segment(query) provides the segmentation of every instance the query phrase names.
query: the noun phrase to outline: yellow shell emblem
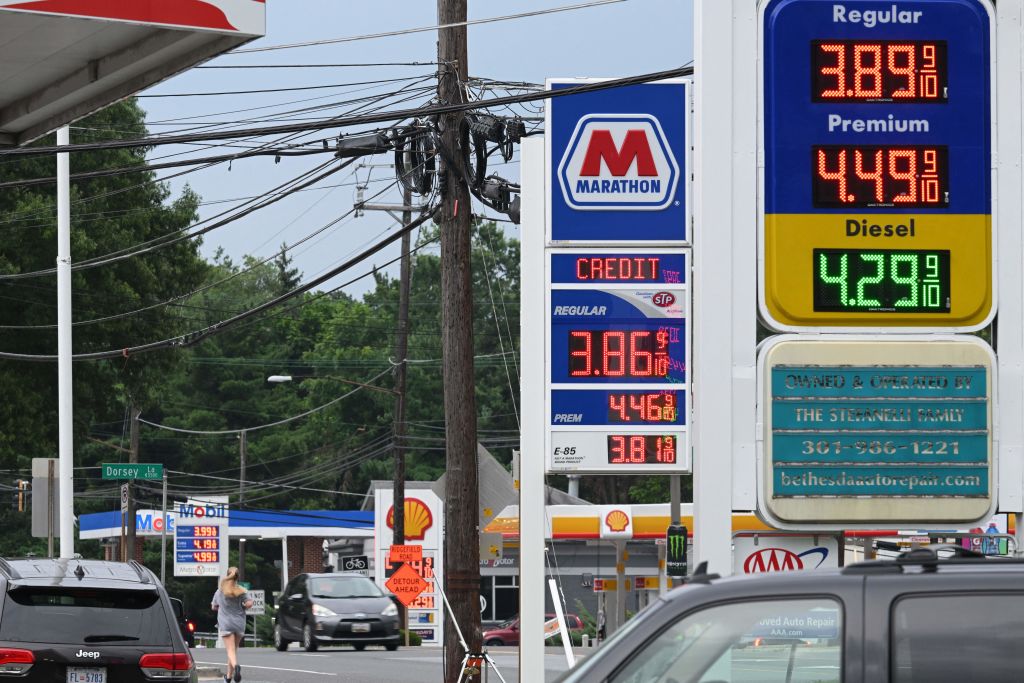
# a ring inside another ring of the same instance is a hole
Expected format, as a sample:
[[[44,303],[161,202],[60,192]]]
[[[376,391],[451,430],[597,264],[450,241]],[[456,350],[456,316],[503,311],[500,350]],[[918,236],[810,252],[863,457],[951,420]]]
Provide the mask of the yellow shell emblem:
[[[424,502],[415,498],[406,498],[404,502],[404,523],[406,540],[423,540],[426,532],[433,524],[432,513]],[[394,518],[394,505],[388,511],[386,518],[386,525],[393,530]]]
[[[626,513],[620,510],[613,510],[605,517],[605,523],[609,530],[617,533],[625,531],[629,524],[629,518]]]

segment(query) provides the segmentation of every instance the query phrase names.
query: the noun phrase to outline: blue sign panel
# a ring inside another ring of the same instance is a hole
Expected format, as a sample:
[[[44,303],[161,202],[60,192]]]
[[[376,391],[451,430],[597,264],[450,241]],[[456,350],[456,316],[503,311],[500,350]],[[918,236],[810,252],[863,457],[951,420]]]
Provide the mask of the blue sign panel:
[[[556,284],[571,283],[624,284],[639,285],[647,283],[656,284],[684,284],[686,280],[686,255],[681,253],[666,253],[584,252],[575,253],[556,253],[551,255],[551,282]]]
[[[987,369],[979,366],[887,367],[777,365],[771,368],[771,401],[773,496],[777,498],[796,497],[985,497],[989,495],[989,417]]]
[[[552,99],[548,104],[547,134],[550,147],[550,236],[555,241],[608,241],[655,242],[687,241],[686,164],[689,141],[687,135],[688,96],[686,83],[655,83],[629,86]],[[580,84],[576,82],[550,82],[549,87],[555,91]]]
[[[181,563],[190,563],[215,564],[219,562],[219,551],[186,551],[176,550],[176,562]]]
[[[551,383],[685,383],[686,376],[685,322],[682,318],[685,302],[679,301],[676,294],[654,290],[572,290],[551,291]]]
[[[616,390],[603,390],[552,390],[551,395],[551,410],[550,421],[552,426],[574,425],[652,426],[663,425],[686,425],[686,397],[684,391],[655,389],[645,390],[626,389]]]

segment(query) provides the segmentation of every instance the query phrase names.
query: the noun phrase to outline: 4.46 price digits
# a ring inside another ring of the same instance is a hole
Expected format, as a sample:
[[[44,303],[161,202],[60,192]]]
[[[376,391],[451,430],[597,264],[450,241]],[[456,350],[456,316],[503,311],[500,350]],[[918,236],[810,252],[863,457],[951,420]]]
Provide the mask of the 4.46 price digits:
[[[669,369],[669,349],[670,335],[668,330],[570,330],[569,335],[569,373],[571,377],[599,377],[649,378],[667,376]]]
[[[812,147],[814,171],[812,185],[814,207],[835,208],[891,206],[931,208],[949,206],[948,169],[948,146],[848,146],[824,145]]]
[[[677,418],[677,398],[675,392],[620,392],[608,394],[608,420],[612,423],[642,422],[647,423],[675,423]]]
[[[669,435],[608,435],[608,464],[674,464],[676,460],[676,437]]]
[[[812,42],[812,100],[816,102],[891,102],[942,103],[946,101],[947,79],[947,47],[945,41],[874,41],[831,40]]]
[[[818,249],[813,251],[814,267],[814,311],[846,311],[855,310],[915,312],[949,312],[951,306],[950,295],[949,250],[868,250]]]

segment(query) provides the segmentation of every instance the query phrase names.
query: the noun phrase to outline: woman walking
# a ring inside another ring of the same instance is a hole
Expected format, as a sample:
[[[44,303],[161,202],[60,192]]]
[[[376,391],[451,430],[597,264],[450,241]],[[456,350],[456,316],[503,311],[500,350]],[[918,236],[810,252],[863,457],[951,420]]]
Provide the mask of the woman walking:
[[[230,567],[220,582],[218,590],[214,594],[211,607],[217,612],[218,632],[226,647],[228,660],[228,672],[224,679],[226,683],[241,681],[241,669],[237,661],[237,650],[244,635],[246,620],[245,610],[252,606],[252,600],[249,599],[245,589],[238,584],[238,568]]]

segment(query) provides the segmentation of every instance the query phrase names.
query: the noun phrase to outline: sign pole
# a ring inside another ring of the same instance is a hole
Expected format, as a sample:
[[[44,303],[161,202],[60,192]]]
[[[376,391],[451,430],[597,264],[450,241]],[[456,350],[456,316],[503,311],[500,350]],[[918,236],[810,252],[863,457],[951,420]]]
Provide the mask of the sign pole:
[[[162,517],[161,544],[161,583],[165,585],[166,565],[166,546],[168,519],[167,509],[168,477],[165,469],[162,478]]]

